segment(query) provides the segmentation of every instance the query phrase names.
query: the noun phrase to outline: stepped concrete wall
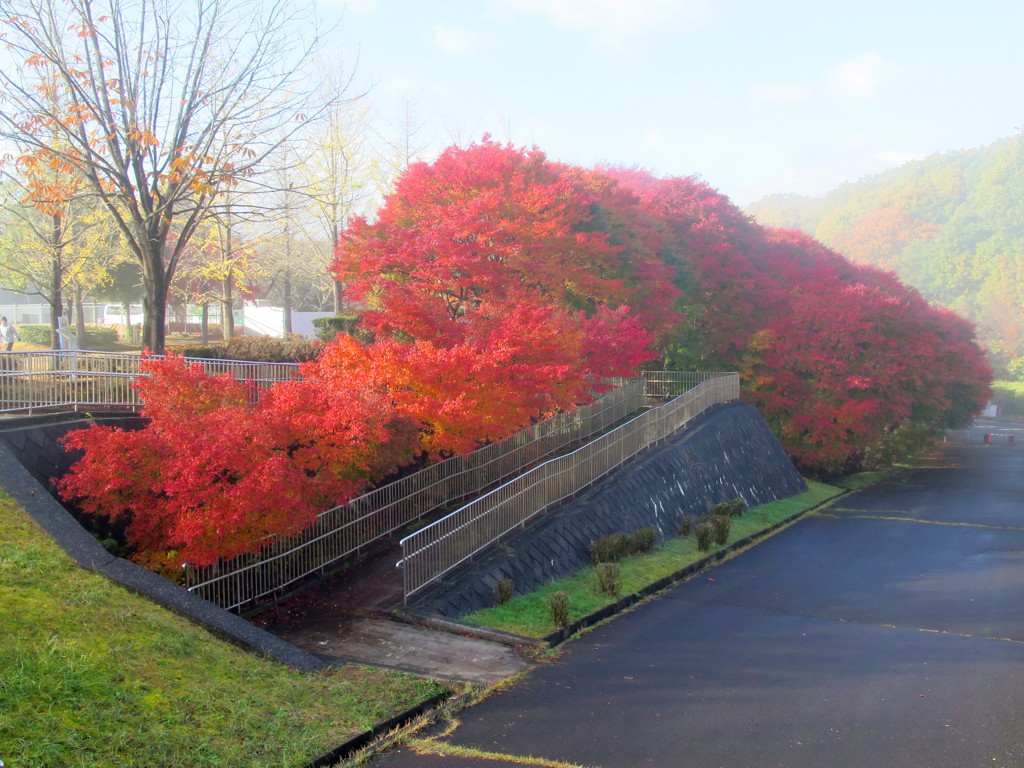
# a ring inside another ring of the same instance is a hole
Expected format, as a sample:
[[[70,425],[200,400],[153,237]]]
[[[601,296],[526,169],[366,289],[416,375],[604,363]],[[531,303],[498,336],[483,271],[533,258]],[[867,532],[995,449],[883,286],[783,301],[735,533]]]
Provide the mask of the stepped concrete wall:
[[[474,562],[458,570],[409,606],[415,613],[455,618],[494,604],[499,580],[513,579],[517,595],[528,593],[551,581],[569,575],[590,564],[589,544],[606,535],[654,526],[661,540],[675,536],[684,518],[704,515],[710,505],[741,496],[751,507],[804,492],[807,486],[754,406],[736,403],[717,407],[702,415],[672,440],[657,447],[622,468],[577,499],[549,513]]]

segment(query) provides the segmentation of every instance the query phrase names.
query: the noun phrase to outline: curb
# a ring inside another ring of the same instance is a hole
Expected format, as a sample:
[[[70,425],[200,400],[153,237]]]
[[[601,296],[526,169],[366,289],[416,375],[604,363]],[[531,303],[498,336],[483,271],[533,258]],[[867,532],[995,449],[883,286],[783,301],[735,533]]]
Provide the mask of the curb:
[[[357,736],[311,762],[304,765],[303,768],[324,768],[337,765],[359,750],[396,728],[403,726],[425,713],[452,699],[450,694],[439,694],[382,723],[377,724],[364,733]]]

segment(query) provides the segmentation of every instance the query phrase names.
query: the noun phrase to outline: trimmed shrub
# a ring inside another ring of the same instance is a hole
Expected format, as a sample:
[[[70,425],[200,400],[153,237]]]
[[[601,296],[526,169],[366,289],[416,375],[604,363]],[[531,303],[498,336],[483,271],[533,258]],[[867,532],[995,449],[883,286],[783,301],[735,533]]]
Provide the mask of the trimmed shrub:
[[[86,343],[93,343],[112,344],[117,342],[119,338],[118,327],[111,325],[85,325]]]
[[[550,616],[554,626],[558,629],[563,629],[568,626],[569,610],[570,606],[568,593],[564,591],[557,591],[548,596],[548,607]]]
[[[740,497],[738,497],[728,502],[728,517],[741,517],[747,510],[748,506],[745,500]]]
[[[731,518],[727,515],[714,514],[710,516],[709,520],[713,529],[713,538],[715,543],[719,545],[723,545],[727,543],[731,528]]]
[[[697,523],[694,532],[698,549],[701,551],[709,551],[715,531],[714,525],[710,522],[705,520]]]
[[[339,333],[352,334],[361,316],[361,313],[342,313],[334,316],[314,319],[312,324],[317,330],[317,338],[324,342],[333,341]]]
[[[280,339],[271,337],[243,336],[228,341],[205,345],[188,345],[177,348],[184,357],[211,359],[239,360],[257,362],[304,362],[317,358],[320,348],[318,342],[293,338]]]
[[[119,337],[117,325],[105,325],[87,324],[85,328],[86,338],[84,342],[80,343],[79,347],[85,349],[88,343],[94,343],[111,344],[117,342]],[[46,346],[50,345],[50,326],[46,324],[28,324],[17,326],[22,341],[33,344]],[[70,327],[69,331],[74,332],[74,327]]]
[[[508,578],[499,580],[497,588],[497,600],[498,604],[505,604],[511,599],[514,593],[514,580]]]
[[[202,322],[194,320],[186,322],[170,320],[167,325],[167,330],[168,334],[200,334],[202,331]],[[207,326],[208,338],[219,339],[222,335],[222,329],[219,323],[208,322]]]
[[[630,533],[617,532],[599,539],[591,544],[590,550],[593,561],[597,563],[616,562],[626,556],[648,552],[652,550],[657,538],[657,531],[651,527],[646,527]]]
[[[16,326],[21,337],[21,340],[27,343],[43,345],[49,345],[51,340],[50,337],[50,326],[47,324],[25,324]]]
[[[590,545],[590,550],[592,558],[595,563],[600,563],[615,562],[626,554],[627,550],[627,535],[620,532],[611,534],[595,541]]]
[[[679,527],[678,532],[679,536],[689,536],[693,531],[693,518],[689,516],[683,518],[683,520]]]
[[[646,527],[633,532],[628,535],[628,546],[629,550],[628,554],[639,553],[646,553],[652,550],[656,541],[657,533],[653,527]]]
[[[739,497],[730,500],[717,503],[711,507],[711,514],[716,515],[724,515],[730,517],[739,517],[743,515],[747,508],[745,500]]]
[[[614,596],[618,594],[620,587],[620,568],[618,563],[608,562],[604,562],[596,564],[595,571],[600,591],[604,594],[610,596]]]

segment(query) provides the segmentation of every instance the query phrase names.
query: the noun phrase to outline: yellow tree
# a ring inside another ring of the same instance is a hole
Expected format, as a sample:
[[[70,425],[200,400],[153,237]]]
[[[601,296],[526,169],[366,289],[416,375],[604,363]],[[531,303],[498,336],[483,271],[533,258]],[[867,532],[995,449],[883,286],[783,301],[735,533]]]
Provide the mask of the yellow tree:
[[[235,334],[233,313],[239,292],[256,283],[264,274],[255,243],[248,241],[239,234],[239,222],[227,197],[213,215],[208,216],[196,232],[189,249],[189,256],[182,263],[182,273],[176,281],[177,293],[187,300],[205,306],[215,302],[220,305],[221,331],[223,340],[230,340]]]
[[[65,162],[60,152],[36,146],[0,163],[0,173],[5,183],[0,205],[4,212],[3,241],[6,279],[13,287],[30,288],[41,295],[50,306],[51,347],[57,348],[59,319],[70,291],[80,307],[81,291],[103,278],[105,250],[99,245],[110,229],[104,229],[105,217],[98,215],[87,185],[71,163]],[[84,329],[79,322],[78,336],[83,337]]]
[[[50,150],[86,181],[116,223],[126,245],[140,265],[144,285],[145,343],[156,353],[164,349],[167,293],[183,250],[220,191],[253,173],[282,143],[291,140],[304,122],[325,112],[324,98],[304,65],[322,40],[307,10],[287,0],[0,0],[0,41],[19,65],[0,68],[0,139],[16,140],[33,150]]]
[[[310,243],[322,243],[328,246],[318,249],[317,269],[334,284],[334,311],[338,314],[347,310],[344,285],[334,282],[328,270],[338,251],[341,236],[352,214],[366,211],[374,196],[374,160],[369,144],[368,108],[361,104],[352,104],[340,98],[348,85],[338,73],[328,73],[325,80],[330,107],[321,122],[305,135],[305,159],[299,166],[297,191],[309,200],[309,209],[319,229],[319,236],[314,235],[309,238]]]

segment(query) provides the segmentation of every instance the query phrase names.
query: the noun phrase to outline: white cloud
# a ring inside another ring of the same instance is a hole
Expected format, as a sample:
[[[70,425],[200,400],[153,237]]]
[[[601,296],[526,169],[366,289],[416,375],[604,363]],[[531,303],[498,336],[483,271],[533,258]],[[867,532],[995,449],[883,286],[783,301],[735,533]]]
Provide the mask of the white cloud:
[[[467,28],[440,24],[433,24],[432,33],[434,45],[441,50],[452,55],[469,56],[474,55],[477,49],[475,36]]]
[[[621,44],[625,39],[639,36],[655,30],[681,26],[694,27],[706,22],[711,16],[711,0],[498,0],[499,4],[516,13],[540,16],[556,27],[573,30],[596,37],[601,42],[608,44]]]
[[[779,106],[791,107],[807,103],[812,99],[811,91],[806,87],[790,83],[776,83],[764,86],[757,86],[750,89],[748,94],[751,102],[758,105]]]
[[[894,63],[873,52],[866,52],[840,62],[825,73],[825,83],[830,95],[842,101],[869,99],[898,75],[899,69]]]

